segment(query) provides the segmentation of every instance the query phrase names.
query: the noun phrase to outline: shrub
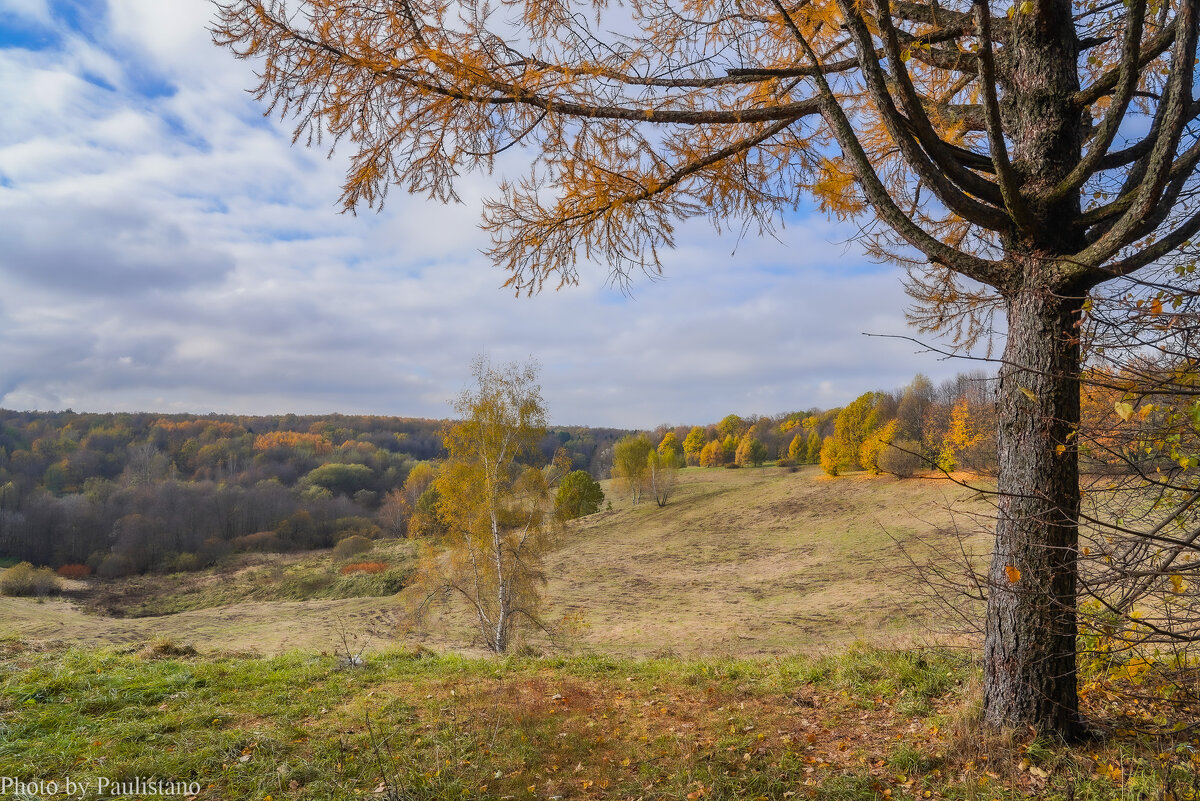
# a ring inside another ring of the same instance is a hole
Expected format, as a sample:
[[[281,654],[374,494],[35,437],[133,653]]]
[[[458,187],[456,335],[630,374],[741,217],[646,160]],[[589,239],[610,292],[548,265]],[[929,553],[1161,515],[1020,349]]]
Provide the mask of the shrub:
[[[84,564],[67,564],[59,567],[56,572],[59,577],[70,579],[82,579],[91,576],[93,572],[92,568]]]
[[[190,572],[202,569],[203,565],[201,558],[197,554],[189,552],[182,552],[173,555],[165,561],[164,566],[168,572]]]
[[[327,573],[302,570],[288,570],[277,583],[275,590],[276,597],[280,599],[297,600],[303,600],[320,597],[329,597],[329,591],[336,581],[335,577]]]
[[[334,543],[325,527],[319,525],[308,511],[301,510],[282,520],[275,528],[275,533],[282,541],[303,549],[312,549],[318,547],[328,547]]]
[[[0,577],[0,593],[11,596],[34,597],[44,597],[52,594],[56,594],[62,589],[58,578],[49,567],[35,568],[28,562],[22,562],[8,569]]]
[[[389,567],[388,563],[378,562],[359,562],[345,565],[340,570],[340,574],[345,575],[356,573],[380,574],[387,571]]]
[[[288,550],[288,546],[272,531],[262,531],[235,538],[230,543],[233,549],[237,551],[272,552],[278,553]]]
[[[197,656],[198,652],[191,644],[180,645],[168,637],[158,637],[153,640],[137,653],[138,658],[145,660],[150,659],[159,659]]]
[[[126,556],[122,554],[107,554],[102,560],[96,569],[96,575],[101,578],[110,579],[129,575],[135,572],[135,567],[132,561]]]
[[[598,511],[604,499],[604,494],[598,482],[587,471],[579,470],[570,473],[564,477],[559,487],[555,500],[555,515],[557,519],[565,521],[588,515]]]
[[[413,572],[412,567],[400,568],[387,566],[382,563],[367,562],[346,566],[341,570],[341,574],[330,587],[326,594],[330,597],[381,597],[395,594],[403,590],[412,578]]]
[[[349,516],[336,519],[333,525],[336,540],[340,540],[353,535],[358,535],[367,539],[378,539],[382,534],[382,530],[369,518],[361,516]]]
[[[843,468],[842,460],[837,443],[833,437],[829,436],[824,439],[819,456],[821,466],[825,473],[831,476],[838,476]]]
[[[229,554],[231,549],[229,543],[215,537],[211,537],[204,540],[197,554],[198,559],[202,566],[208,566],[215,563]]]
[[[880,450],[877,457],[878,467],[881,472],[892,474],[902,478],[908,478],[927,465],[921,454],[921,444],[913,439],[897,439]]]
[[[339,560],[349,558],[356,555],[368,552],[373,549],[373,543],[365,537],[360,535],[352,535],[340,540],[333,549],[333,555]]]
[[[61,582],[51,569],[47,567],[35,569],[33,577],[33,594],[37,597],[43,597],[61,592]]]

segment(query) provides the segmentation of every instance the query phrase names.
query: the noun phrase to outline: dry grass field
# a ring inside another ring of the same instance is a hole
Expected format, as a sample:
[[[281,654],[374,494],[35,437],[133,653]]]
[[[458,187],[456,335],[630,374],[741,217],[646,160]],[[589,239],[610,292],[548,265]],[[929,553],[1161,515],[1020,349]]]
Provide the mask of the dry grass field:
[[[631,656],[673,652],[683,655],[757,655],[837,649],[855,640],[885,646],[910,643],[928,634],[931,622],[896,541],[923,552],[916,539],[940,539],[938,531],[951,525],[951,509],[980,512],[987,508],[973,493],[943,479],[897,479],[859,474],[830,479],[813,466],[791,473],[773,466],[756,469],[684,471],[676,494],[664,509],[646,501],[635,507],[606,487],[615,509],[583,519],[565,535],[562,547],[548,561],[553,613],[580,616],[584,641],[605,651]]]
[[[830,479],[811,467],[794,472],[766,466],[760,469],[683,471],[676,493],[664,509],[647,500],[635,507],[606,485],[613,508],[568,525],[547,561],[546,620],[568,623],[557,645],[620,656],[677,655],[747,656],[832,651],[854,641],[891,647],[926,641],[939,635],[932,610],[925,609],[896,542],[914,543],[951,524],[951,508],[967,512],[987,509],[972,493],[946,480],[850,476]],[[471,651],[472,630],[461,610],[439,610],[414,629],[407,621],[405,597],[327,597],[338,566],[329,554],[250,557],[226,571],[131,579],[104,585],[66,600],[0,599],[0,614],[8,633],[25,638],[80,645],[137,644],[160,636],[192,644],[203,651],[278,653],[290,649],[336,651],[344,631],[375,648],[406,640],[433,648]],[[400,565],[412,558],[408,543],[387,543],[369,557]]]

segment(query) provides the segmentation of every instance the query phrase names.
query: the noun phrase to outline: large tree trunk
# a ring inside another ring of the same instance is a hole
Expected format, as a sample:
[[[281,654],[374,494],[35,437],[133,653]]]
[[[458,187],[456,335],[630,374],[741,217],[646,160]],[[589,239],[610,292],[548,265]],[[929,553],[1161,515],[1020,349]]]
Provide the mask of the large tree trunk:
[[[1079,319],[1083,291],[1067,289],[1056,254],[1074,253],[1084,244],[1081,230],[1073,224],[1081,210],[1077,191],[1049,205],[1032,199],[1065,178],[1081,156],[1083,127],[1080,108],[1072,101],[1078,89],[1078,47],[1070,0],[1042,0],[1034,14],[1013,14],[1000,74],[1004,89],[1002,114],[1012,143],[1013,162],[1034,224],[1023,236],[1007,236],[1004,247],[1012,268],[1010,281],[1000,288],[1008,307],[1008,337],[1001,369],[998,410],[999,501],[986,621],[984,709],[986,723],[998,728],[1033,728],[1071,738],[1081,733],[1076,686],[1076,547],[1080,492],[1075,434],[1079,418]]]
[[[1032,727],[1071,738],[1082,733],[1076,688],[1076,547],[1080,492],[1075,434],[1080,408],[1078,323],[1082,298],[1058,296],[1038,286],[1024,287],[1008,294],[1008,336],[1001,373],[998,406],[999,502],[986,622],[984,715],[987,723],[998,728]]]

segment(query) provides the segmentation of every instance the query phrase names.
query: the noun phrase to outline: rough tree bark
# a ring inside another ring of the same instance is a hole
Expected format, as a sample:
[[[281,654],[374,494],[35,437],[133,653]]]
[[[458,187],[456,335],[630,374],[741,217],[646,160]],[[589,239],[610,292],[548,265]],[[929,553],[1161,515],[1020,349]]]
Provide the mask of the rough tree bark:
[[[1014,14],[997,76],[1004,91],[999,115],[1012,143],[1012,181],[1021,187],[1005,190],[1004,164],[997,164],[1002,188],[1024,230],[1005,232],[1005,251],[1012,269],[999,288],[1005,300],[1008,331],[1001,370],[998,403],[998,508],[985,631],[985,720],[996,727],[1030,726],[1072,738],[1081,732],[1076,685],[1076,546],[1080,497],[1076,435],[1080,411],[1080,313],[1087,287],[1069,282],[1070,266],[1058,262],[1083,246],[1082,231],[1075,223],[1080,212],[1079,192],[1046,198],[1080,161],[1083,141],[1082,108],[1077,104],[1079,44],[1069,0],[1041,0],[1038,15]],[[985,27],[987,7],[976,3],[976,18]],[[993,153],[1001,163],[1004,149],[993,139]]]
[[[1075,435],[1079,417],[1079,357],[1078,325],[1082,297],[1061,297],[1037,285],[1008,297],[1008,338],[1001,371],[998,403],[999,499],[993,560],[990,568],[985,647],[985,720],[998,728],[1026,725],[1072,738],[1081,733],[1076,686],[1076,552],[1079,488]]]

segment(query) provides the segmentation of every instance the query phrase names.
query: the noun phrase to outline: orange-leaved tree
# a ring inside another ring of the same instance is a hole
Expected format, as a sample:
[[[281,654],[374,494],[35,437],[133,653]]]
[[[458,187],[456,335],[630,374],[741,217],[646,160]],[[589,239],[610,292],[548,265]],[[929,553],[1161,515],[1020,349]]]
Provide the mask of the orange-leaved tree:
[[[917,323],[974,339],[997,309],[1008,316],[998,396],[999,499],[986,622],[984,712],[987,723],[1074,735],[1081,731],[1076,690],[1076,625],[1080,326],[1089,294],[1107,281],[1132,275],[1175,252],[1200,230],[1200,196],[1194,190],[1200,145],[1195,128],[1196,0],[1097,2],[1093,0],[1033,0],[1014,5],[976,0],[695,0],[635,0],[619,6],[596,0],[591,14],[560,0],[295,0],[222,0],[214,27],[215,41],[260,64],[259,97],[297,121],[297,137],[329,135],[354,151],[341,198],[346,207],[380,204],[391,184],[450,201],[459,174],[492,168],[496,154],[519,145],[534,163],[526,177],[505,181],[483,214],[495,259],[509,270],[508,285],[519,292],[576,282],[578,260],[605,259],[616,278],[659,269],[659,251],[674,244],[677,222],[695,217],[769,229],[810,195],[833,216],[873,215],[864,240],[872,252],[910,265]]]

